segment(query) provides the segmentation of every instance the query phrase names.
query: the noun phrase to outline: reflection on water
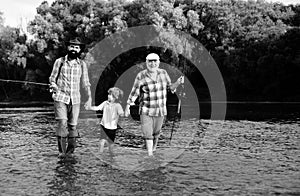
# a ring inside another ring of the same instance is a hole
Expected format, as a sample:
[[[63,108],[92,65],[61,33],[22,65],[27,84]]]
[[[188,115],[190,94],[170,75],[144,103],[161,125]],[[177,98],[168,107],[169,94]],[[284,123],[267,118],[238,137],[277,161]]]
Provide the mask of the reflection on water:
[[[182,154],[167,165],[149,170],[139,171],[124,170],[116,168],[105,162],[101,161],[101,155],[97,154],[97,150],[99,142],[99,134],[98,119],[80,119],[79,126],[81,137],[75,155],[64,160],[57,158],[55,131],[55,122],[52,114],[26,112],[22,113],[1,113],[0,122],[0,187],[1,195],[131,195],[282,195],[300,195],[300,131],[299,119],[295,119],[264,121],[230,120],[223,121],[213,120],[201,120],[200,124],[194,124],[195,120],[187,120],[176,123],[168,122],[164,128],[164,132],[159,143],[161,148],[169,145],[170,129],[174,129],[174,138],[183,137],[184,133],[194,132],[194,137]],[[119,130],[116,142],[122,146],[132,145],[138,147],[143,143],[139,130],[139,123],[128,119],[123,119],[120,123],[123,129]],[[173,145],[181,145],[179,140],[174,139]]]

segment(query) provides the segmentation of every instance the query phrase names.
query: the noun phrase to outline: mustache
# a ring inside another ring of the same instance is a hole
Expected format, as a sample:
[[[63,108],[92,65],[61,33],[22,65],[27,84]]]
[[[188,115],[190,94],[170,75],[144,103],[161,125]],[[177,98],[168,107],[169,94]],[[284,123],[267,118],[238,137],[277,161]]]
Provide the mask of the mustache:
[[[69,50],[68,53],[69,58],[74,59],[79,57],[80,55],[80,53],[76,51],[72,50]]]

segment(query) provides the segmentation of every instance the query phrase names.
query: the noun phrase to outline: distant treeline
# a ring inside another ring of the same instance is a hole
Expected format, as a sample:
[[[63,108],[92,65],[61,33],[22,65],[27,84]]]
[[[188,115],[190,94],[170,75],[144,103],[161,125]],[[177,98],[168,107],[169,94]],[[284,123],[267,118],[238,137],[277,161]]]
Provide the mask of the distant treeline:
[[[0,78],[4,79],[43,82],[47,83],[55,59],[65,54],[65,41],[75,36],[80,37],[86,44],[82,57],[88,59],[87,52],[100,41],[115,33],[121,32],[131,27],[150,25],[157,27],[158,37],[164,45],[160,48],[147,46],[127,51],[115,58],[111,63],[115,71],[106,71],[104,80],[103,90],[113,84],[116,78],[127,68],[133,65],[142,63],[147,53],[153,51],[158,52],[164,62],[175,66],[187,76],[197,90],[203,93],[200,99],[209,100],[209,94],[204,80],[196,72],[188,58],[182,55],[183,50],[187,51],[193,47],[184,43],[178,34],[174,33],[174,29],[189,35],[200,42],[206,48],[217,64],[224,78],[228,100],[235,101],[300,101],[300,5],[286,5],[261,1],[223,0],[218,1],[202,0],[136,0],[132,1],[120,0],[113,1],[97,0],[56,0],[50,5],[44,1],[37,9],[37,13],[34,20],[29,23],[27,29],[28,33],[24,33],[22,29],[3,26],[3,18],[0,12]],[[50,95],[46,90],[36,86],[0,82],[0,101],[25,100],[36,100],[47,101],[51,100]],[[99,65],[99,69],[104,69],[105,65]],[[122,46],[122,39],[117,40]],[[90,73],[92,79],[95,73]]]

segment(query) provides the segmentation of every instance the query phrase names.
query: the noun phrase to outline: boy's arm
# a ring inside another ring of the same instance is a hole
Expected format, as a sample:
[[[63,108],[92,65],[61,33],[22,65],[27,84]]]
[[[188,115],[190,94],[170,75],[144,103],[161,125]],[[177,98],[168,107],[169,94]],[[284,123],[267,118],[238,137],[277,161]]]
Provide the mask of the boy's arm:
[[[91,106],[86,108],[89,110],[96,111],[100,110],[99,109],[99,106]]]
[[[95,106],[88,106],[87,105],[86,110],[90,110],[95,111],[103,110],[104,105],[106,102],[105,101],[100,104],[101,105]]]
[[[122,104],[118,104],[118,115],[122,117],[124,117],[124,111],[121,105]]]

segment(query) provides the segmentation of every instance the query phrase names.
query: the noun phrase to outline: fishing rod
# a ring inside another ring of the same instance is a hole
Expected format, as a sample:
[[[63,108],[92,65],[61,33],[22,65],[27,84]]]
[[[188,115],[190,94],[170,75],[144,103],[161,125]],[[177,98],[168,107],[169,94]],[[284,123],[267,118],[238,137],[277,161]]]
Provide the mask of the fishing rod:
[[[49,86],[51,85],[46,83],[42,83],[27,81],[15,80],[1,79],[0,78],[0,82],[8,82],[6,83],[10,82],[14,83],[29,84],[38,85],[45,86]]]
[[[177,114],[175,115],[178,115],[180,114],[181,104],[181,97],[183,97],[185,93],[183,92],[184,90],[184,77],[182,76],[181,86],[182,86],[181,90],[178,95],[178,99]],[[175,118],[174,118],[172,127],[170,136],[169,143],[171,146],[171,142],[173,134],[175,123],[176,119],[176,116],[175,117]]]

